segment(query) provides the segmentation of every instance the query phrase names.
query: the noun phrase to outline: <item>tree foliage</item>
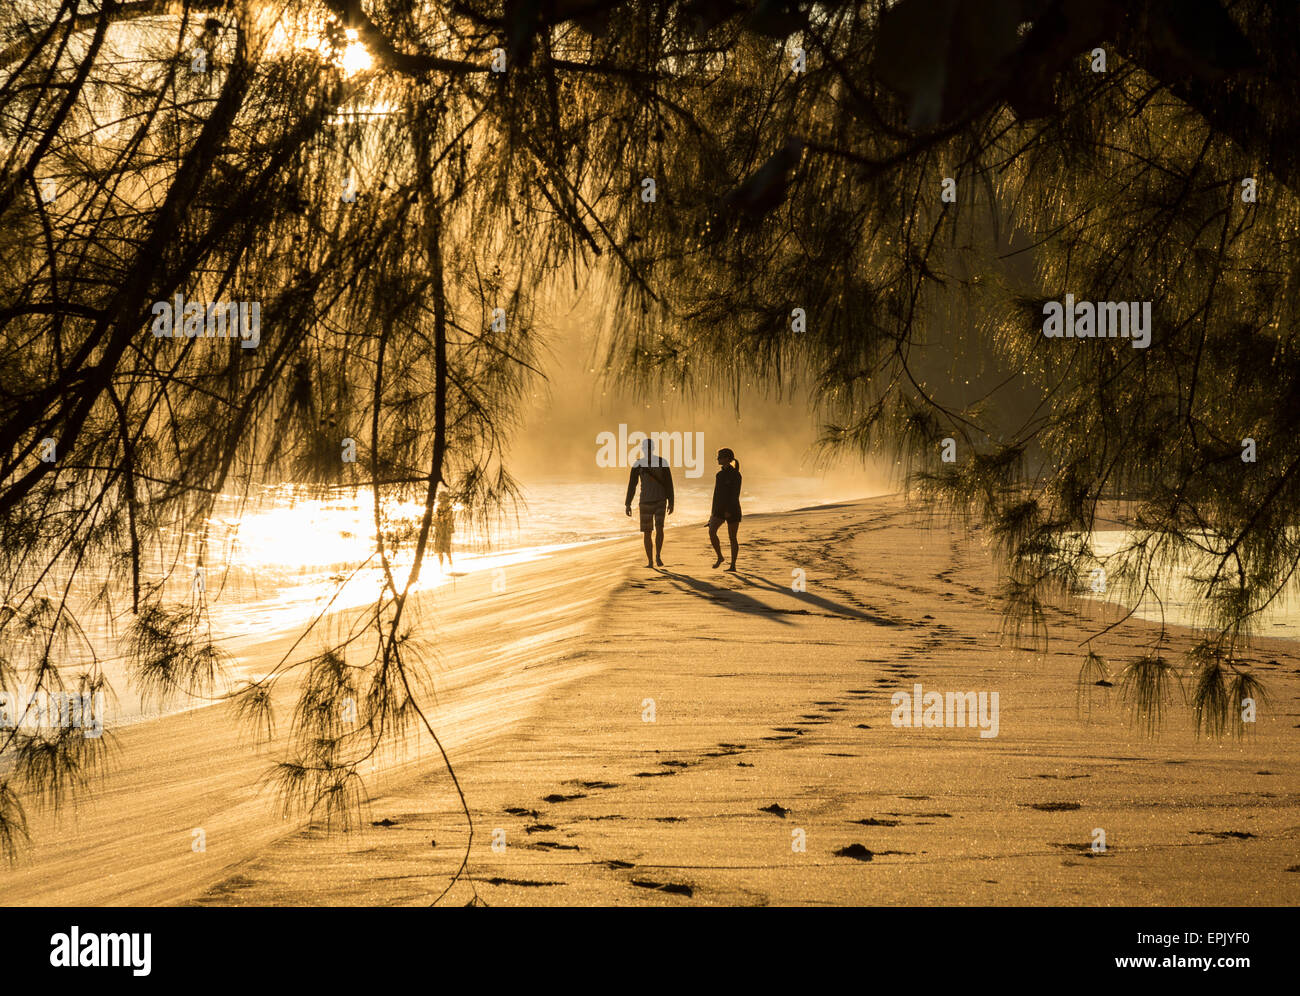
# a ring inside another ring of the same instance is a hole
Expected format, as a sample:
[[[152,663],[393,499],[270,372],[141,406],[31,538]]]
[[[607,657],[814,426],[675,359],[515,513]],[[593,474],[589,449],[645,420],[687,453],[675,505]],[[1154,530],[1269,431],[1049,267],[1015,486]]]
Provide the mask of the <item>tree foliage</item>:
[[[760,0],[365,0],[93,3],[23,0],[0,14],[0,638],[0,679],[38,689],[101,679],[105,649],[86,637],[79,614],[100,610],[119,622],[139,682],[161,695],[210,689],[223,664],[190,572],[217,559],[205,539],[217,497],[276,482],[370,489],[384,592],[352,632],[232,693],[250,728],[270,736],[276,683],[297,681],[293,755],[276,772],[287,798],[334,819],[355,810],[360,764],[422,717],[417,656],[406,611],[441,488],[486,518],[515,492],[502,456],[540,352],[544,289],[557,279],[589,280],[606,295],[605,353],[611,375],[712,391],[756,378],[783,391],[810,390],[833,447],[895,455],[927,491],[989,524],[1006,569],[1008,608],[1030,622],[1098,560],[1091,538],[1104,502],[1119,502],[1131,532],[1105,568],[1132,605],[1160,572],[1192,562],[1206,609],[1194,704],[1203,727],[1222,733],[1238,692],[1257,690],[1241,659],[1257,615],[1290,587],[1300,553],[1293,517],[1300,493],[1295,315],[1297,9],[1260,0],[900,0],[896,4]],[[64,785],[94,759],[49,731],[4,730],[1,740],[0,846],[19,839],[24,823],[16,789]],[[1044,339],[1041,305],[1064,297],[1153,303],[1153,341]],[[262,342],[155,337],[153,306],[181,293],[188,299],[260,301]],[[1167,663],[1157,647],[1141,649],[1125,672],[1141,715],[1156,715],[1168,689]],[[390,516],[397,498],[415,498],[424,518],[403,533]],[[344,696],[361,704],[358,723],[343,727],[330,707]],[[960,442],[955,466],[938,461],[943,438]],[[1257,441],[1258,462],[1241,461],[1244,438]],[[356,441],[356,463],[339,459],[343,439]]]

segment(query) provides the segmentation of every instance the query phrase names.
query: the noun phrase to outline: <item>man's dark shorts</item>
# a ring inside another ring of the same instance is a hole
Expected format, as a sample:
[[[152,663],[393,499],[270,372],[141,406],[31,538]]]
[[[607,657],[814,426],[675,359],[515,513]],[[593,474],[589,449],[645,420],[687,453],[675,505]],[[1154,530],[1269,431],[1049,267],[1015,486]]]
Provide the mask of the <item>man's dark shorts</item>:
[[[648,531],[654,528],[662,530],[664,526],[667,504],[667,500],[663,499],[656,502],[644,503],[639,504],[640,516],[640,528],[642,532]]]

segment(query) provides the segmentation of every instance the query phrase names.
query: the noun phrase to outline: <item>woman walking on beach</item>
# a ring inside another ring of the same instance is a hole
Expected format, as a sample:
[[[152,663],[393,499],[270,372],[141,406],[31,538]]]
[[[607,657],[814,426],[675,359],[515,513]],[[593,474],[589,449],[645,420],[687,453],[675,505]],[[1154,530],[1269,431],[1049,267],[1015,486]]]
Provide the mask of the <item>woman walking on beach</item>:
[[[722,564],[723,558],[718,535],[718,528],[725,521],[727,525],[730,544],[730,565],[727,571],[735,571],[738,552],[738,529],[741,518],[741,511],[739,501],[742,479],[739,469],[739,462],[731,449],[724,448],[718,451],[717,460],[721,468],[716,475],[711,516],[708,524],[709,538],[717,557],[713,567],[717,568]]]
[[[445,556],[449,568],[452,564],[451,549],[451,541],[454,530],[454,521],[452,503],[447,493],[443,492],[437,499],[434,518],[435,529],[434,536],[434,546],[438,555],[440,569]]]

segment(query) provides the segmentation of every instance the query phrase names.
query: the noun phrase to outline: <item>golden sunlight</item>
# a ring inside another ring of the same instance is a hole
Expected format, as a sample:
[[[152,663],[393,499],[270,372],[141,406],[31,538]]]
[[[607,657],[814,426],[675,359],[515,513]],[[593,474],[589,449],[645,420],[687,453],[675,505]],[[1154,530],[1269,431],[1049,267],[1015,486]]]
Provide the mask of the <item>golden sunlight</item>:
[[[347,29],[346,36],[348,43],[342,53],[340,64],[346,76],[350,76],[369,69],[373,66],[373,58],[364,45],[359,41],[357,32],[353,29]]]

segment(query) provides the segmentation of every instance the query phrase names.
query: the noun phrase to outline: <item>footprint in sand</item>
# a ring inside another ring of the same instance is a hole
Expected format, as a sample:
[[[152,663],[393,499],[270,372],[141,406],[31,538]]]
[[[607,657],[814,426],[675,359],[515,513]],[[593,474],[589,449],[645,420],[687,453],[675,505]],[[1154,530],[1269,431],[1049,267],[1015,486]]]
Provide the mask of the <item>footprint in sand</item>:
[[[1072,802],[1046,802],[1042,803],[1021,804],[1023,808],[1030,808],[1035,810],[1048,812],[1073,811],[1082,808],[1080,803]]]
[[[777,803],[774,803],[766,807],[760,807],[760,811],[770,813],[779,817],[784,818],[791,811]]]
[[[871,861],[874,853],[859,843],[854,843],[845,847],[839,849],[833,852],[837,856],[852,858],[859,861]]]
[[[1091,777],[1091,774],[1071,774],[1067,775],[1051,774],[1038,774],[1033,776],[1040,779],[1063,780],[1071,780]]]
[[[577,793],[566,795],[557,793],[553,793],[542,798],[544,802],[555,803],[570,801],[587,797],[585,793]]]
[[[1086,857],[1106,857],[1118,849],[1112,845],[1108,845],[1105,851],[1094,851],[1092,843],[1061,842],[1048,844],[1053,847],[1076,852]]]
[[[891,811],[886,814],[890,816],[909,817],[920,819],[953,818],[952,814],[943,812],[909,813]]]
[[[647,880],[631,880],[631,884],[638,887],[689,897],[693,896],[693,887],[684,884],[670,883],[660,883]]]

